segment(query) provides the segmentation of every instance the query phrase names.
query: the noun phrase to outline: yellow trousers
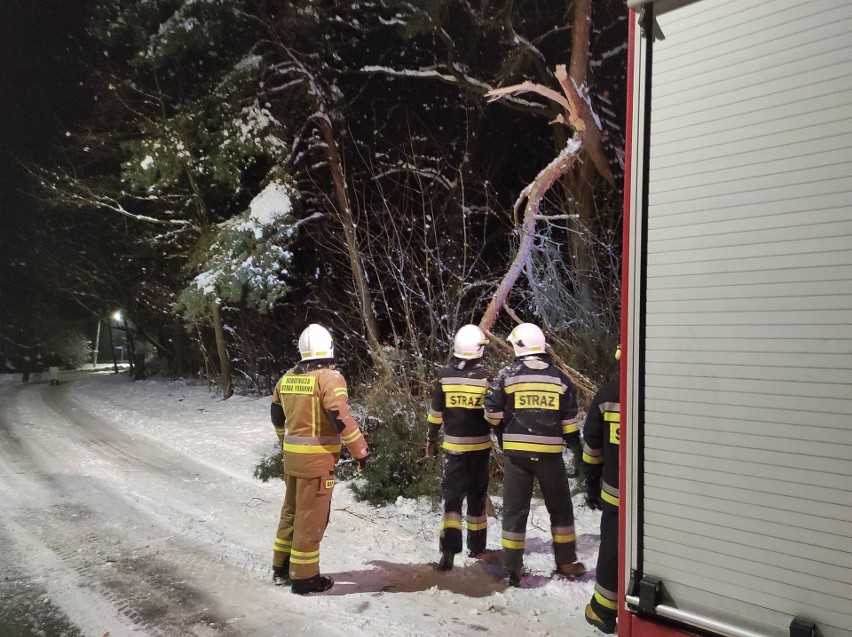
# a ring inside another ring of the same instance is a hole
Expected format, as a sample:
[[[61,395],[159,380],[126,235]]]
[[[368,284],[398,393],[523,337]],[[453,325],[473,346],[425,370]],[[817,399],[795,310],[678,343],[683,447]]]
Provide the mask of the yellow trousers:
[[[334,471],[322,477],[302,478],[285,474],[285,496],[280,516],[273,557],[273,566],[282,567],[289,564],[290,579],[307,579],[320,574],[320,544],[329,521],[331,501],[335,482]]]

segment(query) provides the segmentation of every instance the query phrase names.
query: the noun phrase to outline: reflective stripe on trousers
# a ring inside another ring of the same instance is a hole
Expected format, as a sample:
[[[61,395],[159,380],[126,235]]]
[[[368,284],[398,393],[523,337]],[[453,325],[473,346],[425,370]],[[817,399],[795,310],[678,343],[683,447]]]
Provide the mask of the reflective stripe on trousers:
[[[280,549],[290,543],[289,570],[291,579],[306,579],[319,574],[320,544],[328,523],[335,480],[333,471],[324,476],[312,478],[298,478],[285,473],[285,493],[273,555],[273,565],[281,567],[287,562],[287,554]]]

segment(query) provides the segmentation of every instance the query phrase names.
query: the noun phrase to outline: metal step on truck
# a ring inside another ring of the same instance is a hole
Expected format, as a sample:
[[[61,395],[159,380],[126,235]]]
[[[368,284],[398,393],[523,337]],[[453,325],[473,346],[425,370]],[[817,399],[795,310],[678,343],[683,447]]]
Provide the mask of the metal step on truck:
[[[735,637],[852,637],[852,0],[630,0],[628,130],[622,317],[619,636],[652,637],[696,634]]]

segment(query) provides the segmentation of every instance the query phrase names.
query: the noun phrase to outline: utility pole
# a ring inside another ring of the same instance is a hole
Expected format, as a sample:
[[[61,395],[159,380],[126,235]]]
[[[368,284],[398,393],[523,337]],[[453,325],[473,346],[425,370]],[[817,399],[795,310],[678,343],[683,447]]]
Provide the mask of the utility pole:
[[[99,350],[99,343],[101,327],[101,320],[102,319],[98,318],[96,335],[94,343],[93,354],[93,368],[97,366]]]

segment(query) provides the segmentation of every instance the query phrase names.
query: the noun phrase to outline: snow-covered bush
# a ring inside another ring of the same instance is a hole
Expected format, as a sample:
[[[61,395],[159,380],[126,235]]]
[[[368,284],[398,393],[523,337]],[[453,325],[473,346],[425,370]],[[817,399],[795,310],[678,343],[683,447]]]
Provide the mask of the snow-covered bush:
[[[91,361],[91,342],[79,331],[70,331],[68,332],[62,332],[58,337],[51,345],[49,349],[53,349],[63,362],[63,367],[67,369],[72,369],[80,367],[85,363]]]
[[[242,304],[264,314],[290,290],[287,281],[289,263],[293,255],[287,248],[295,232],[292,216],[291,188],[275,180],[253,199],[246,213],[217,225],[212,236],[212,240],[204,255],[202,270],[191,282],[179,297],[177,308],[188,322],[192,323],[207,315],[211,303],[229,303]]]
[[[395,378],[373,386],[365,397],[364,404],[369,417],[365,419],[364,432],[371,450],[371,456],[360,479],[353,484],[353,491],[357,498],[379,505],[392,503],[400,496],[411,498],[426,496],[436,499],[440,499],[440,486],[441,466],[440,460],[423,458],[427,426],[425,417],[426,407],[415,403],[405,386],[398,385]]]

